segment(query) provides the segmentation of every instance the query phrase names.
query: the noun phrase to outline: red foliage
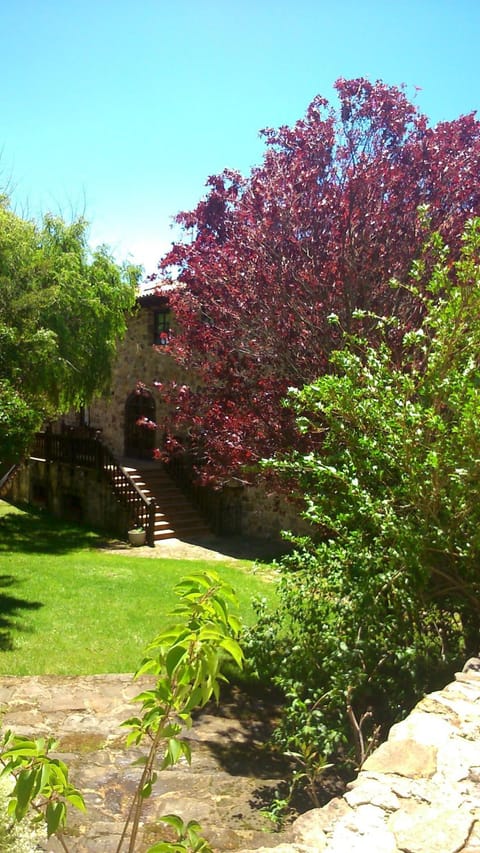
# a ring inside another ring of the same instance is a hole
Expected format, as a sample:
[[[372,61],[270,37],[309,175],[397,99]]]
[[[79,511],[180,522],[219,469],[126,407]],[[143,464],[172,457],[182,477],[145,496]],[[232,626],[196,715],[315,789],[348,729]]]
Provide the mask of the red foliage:
[[[336,82],[339,105],[337,112],[320,96],[311,103],[304,118],[291,127],[263,130],[266,148],[262,165],[253,169],[247,179],[232,170],[208,179],[208,193],[193,211],[176,217],[185,230],[185,241],[175,244],[159,266],[159,288],[166,275],[176,276],[183,287],[167,293],[181,328],[169,343],[178,360],[197,376],[197,387],[183,390],[177,405],[178,420],[189,425],[191,438],[201,449],[207,472],[220,477],[228,476],[285,446],[299,443],[288,410],[280,405],[289,385],[303,385],[325,371],[329,351],[339,342],[339,328],[327,320],[333,312],[348,329],[355,308],[398,314],[407,322],[417,308],[402,290],[392,290],[388,283],[392,276],[403,278],[425,239],[417,214],[419,205],[429,204],[432,228],[440,230],[454,249],[466,218],[480,212],[480,124],[472,114],[432,128],[400,89],[362,79]]]

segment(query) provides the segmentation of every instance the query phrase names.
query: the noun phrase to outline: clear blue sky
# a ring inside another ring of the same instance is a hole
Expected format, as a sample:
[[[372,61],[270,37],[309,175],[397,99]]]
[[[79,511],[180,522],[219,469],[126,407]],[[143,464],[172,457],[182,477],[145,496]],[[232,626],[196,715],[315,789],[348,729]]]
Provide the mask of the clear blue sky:
[[[245,173],[261,160],[263,147],[257,133],[262,127],[290,124],[302,116],[316,93],[333,99],[333,83],[337,78],[362,76],[396,85],[405,83],[412,98],[418,86],[417,103],[434,123],[455,118],[480,107],[480,0],[235,0],[0,0],[2,60],[0,159],[3,186],[9,190],[17,213],[32,216],[48,210],[65,215],[84,214],[91,223],[91,243],[108,243],[119,261],[129,257],[151,272],[174,236],[170,223],[177,211],[191,209],[203,194],[206,177],[229,166]]]

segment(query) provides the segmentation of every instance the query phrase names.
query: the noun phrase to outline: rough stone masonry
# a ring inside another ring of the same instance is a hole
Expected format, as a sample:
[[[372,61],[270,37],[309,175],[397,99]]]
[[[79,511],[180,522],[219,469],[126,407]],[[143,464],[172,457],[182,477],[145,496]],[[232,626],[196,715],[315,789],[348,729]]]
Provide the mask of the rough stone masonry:
[[[268,849],[269,853],[396,853],[480,853],[480,659],[474,658],[467,662],[462,673],[443,690],[426,695],[405,720],[392,728],[388,739],[366,761],[356,780],[350,784],[344,795],[331,801],[323,808],[312,810],[300,816],[293,826],[293,842]],[[267,853],[267,848],[257,848],[256,853]]]

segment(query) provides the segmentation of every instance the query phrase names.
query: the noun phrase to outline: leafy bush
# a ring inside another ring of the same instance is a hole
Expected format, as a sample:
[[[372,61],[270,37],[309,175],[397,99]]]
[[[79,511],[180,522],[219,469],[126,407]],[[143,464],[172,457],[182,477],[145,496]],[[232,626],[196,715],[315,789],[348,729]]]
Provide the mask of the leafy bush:
[[[306,455],[296,452],[269,464],[296,482],[306,499],[306,515],[315,531],[308,537],[293,539],[294,550],[283,560],[278,611],[272,616],[264,612],[248,643],[259,672],[275,681],[287,695],[287,709],[277,737],[285,749],[293,749],[300,741],[317,743],[326,755],[347,741],[356,748],[357,763],[361,763],[374,737],[408,710],[422,692],[438,685],[465,655],[478,652],[480,620],[480,316],[480,220],[474,220],[465,229],[461,259],[454,264],[438,235],[432,235],[425,254],[431,269],[429,288],[423,295],[417,285],[425,271],[426,259],[416,263],[408,286],[414,296],[424,302],[424,318],[418,327],[403,334],[400,350],[389,347],[394,320],[376,318],[377,346],[349,333],[343,349],[332,354],[330,373],[300,390],[292,389],[287,402],[294,410],[300,430],[317,439],[316,450]]]

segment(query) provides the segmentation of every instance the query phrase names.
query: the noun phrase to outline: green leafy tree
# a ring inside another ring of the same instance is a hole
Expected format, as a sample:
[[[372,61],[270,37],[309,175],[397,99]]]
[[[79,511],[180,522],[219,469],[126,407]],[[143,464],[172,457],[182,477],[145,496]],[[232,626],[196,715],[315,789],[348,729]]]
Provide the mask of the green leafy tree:
[[[177,623],[159,634],[146,649],[146,655],[136,675],[151,674],[156,678],[155,687],[138,695],[134,701],[141,703],[143,715],[130,718],[123,724],[131,729],[127,739],[127,745],[147,742],[149,746],[148,754],[142,762],[143,772],[116,853],[125,850],[134,853],[144,801],[150,796],[157,777],[155,765],[160,747],[164,750],[160,770],[176,765],[183,756],[190,764],[191,756],[189,744],[181,735],[183,727],[192,727],[192,711],[204,706],[213,696],[218,702],[221,682],[227,680],[221,671],[228,658],[241,668],[243,661],[243,652],[237,640],[242,625],[230,607],[236,600],[232,588],[220,579],[217,573],[211,571],[185,576],[175,588],[180,600],[173,613],[177,618]],[[179,843],[173,845],[163,842],[150,848],[149,853],[211,853],[211,848],[199,834],[200,827],[194,820],[186,824],[175,815],[168,815],[161,819],[176,831]]]
[[[405,713],[418,696],[469,653],[478,653],[480,618],[480,264],[480,220],[474,220],[465,229],[461,257],[454,263],[438,235],[432,236],[423,259],[415,264],[408,288],[424,300],[425,316],[416,328],[403,336],[400,355],[387,345],[392,320],[377,319],[377,346],[351,334],[345,336],[345,348],[332,354],[330,373],[300,390],[291,390],[288,402],[295,412],[299,429],[313,438],[317,447],[306,455],[295,451],[272,464],[286,476],[296,479],[307,500],[306,516],[313,525],[313,536],[293,540],[295,548],[282,565],[280,610],[271,617],[264,613],[250,642],[259,670],[272,676],[287,694],[287,711],[278,736],[285,749],[298,748],[298,741],[317,743],[326,755],[348,738],[355,745],[358,764],[364,759],[371,736]],[[423,277],[427,260],[432,272],[426,297],[415,284]]]
[[[82,218],[67,225],[61,218],[47,215],[41,224],[22,219],[10,210],[7,199],[0,201],[0,467],[17,460],[27,449],[33,433],[44,420],[85,403],[106,388],[117,341],[125,332],[125,312],[134,304],[139,270],[130,266],[118,267],[103,247],[92,253],[88,248],[86,223]]]

